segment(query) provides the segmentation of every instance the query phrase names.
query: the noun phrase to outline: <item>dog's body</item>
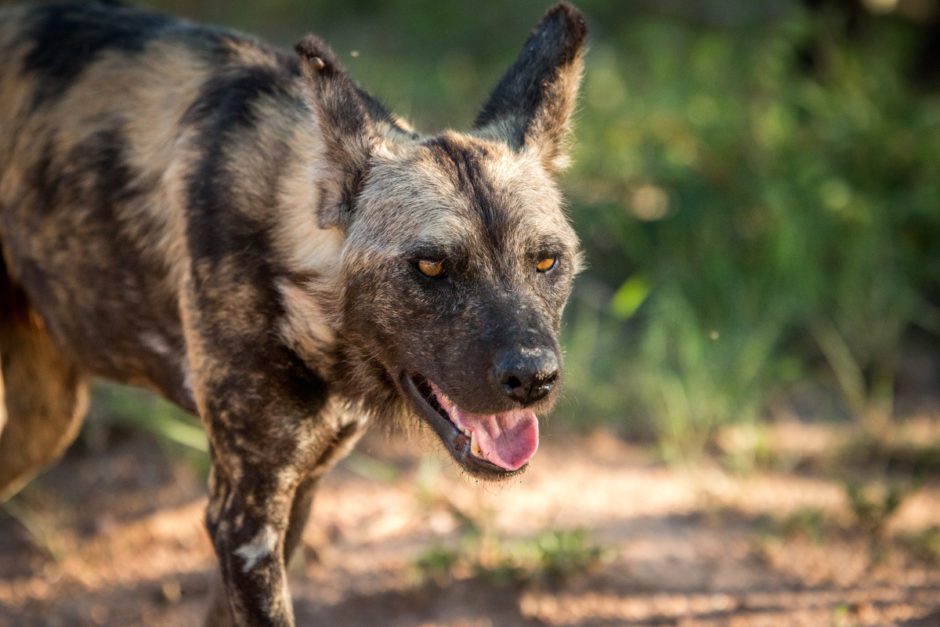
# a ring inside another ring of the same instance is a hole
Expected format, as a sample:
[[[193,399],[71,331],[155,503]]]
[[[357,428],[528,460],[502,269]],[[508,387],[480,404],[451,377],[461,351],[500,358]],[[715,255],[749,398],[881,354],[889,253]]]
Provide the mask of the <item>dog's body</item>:
[[[584,25],[578,13],[565,5],[549,11],[483,109],[472,133],[415,134],[352,82],[327,47],[308,36],[291,55],[241,35],[119,5],[71,4],[0,8],[0,499],[11,494],[71,442],[86,406],[86,377],[94,375],[148,387],[201,416],[208,432],[213,463],[207,525],[219,558],[223,584],[209,622],[287,625],[293,620],[283,566],[300,537],[316,482],[371,423],[417,413],[435,430],[454,458],[473,474],[498,477],[519,471],[535,451],[538,429],[532,409],[547,409],[555,398],[560,359],[556,333],[577,263],[577,247],[551,176],[564,160],[563,145],[580,75]]]

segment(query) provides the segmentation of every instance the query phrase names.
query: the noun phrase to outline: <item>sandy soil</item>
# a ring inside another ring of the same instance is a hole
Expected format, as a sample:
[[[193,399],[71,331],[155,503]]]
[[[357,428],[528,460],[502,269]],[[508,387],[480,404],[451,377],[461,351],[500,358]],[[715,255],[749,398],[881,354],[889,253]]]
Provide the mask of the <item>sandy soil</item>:
[[[328,477],[318,496],[302,554],[292,567],[291,583],[299,625],[834,625],[940,625],[940,569],[899,540],[940,522],[940,482],[928,481],[906,500],[876,547],[853,523],[842,482],[821,473],[732,473],[708,462],[686,470],[662,465],[647,451],[604,434],[580,437],[547,434],[531,471],[505,485],[478,484],[460,476],[446,460],[418,456],[421,442],[371,435],[358,454]],[[0,625],[199,625],[213,559],[202,525],[203,486],[192,466],[170,459],[147,435],[124,435],[94,454],[80,447],[0,512]],[[436,547],[466,548],[468,517],[506,545],[527,540],[548,529],[585,529],[590,542],[602,548],[601,561],[558,584],[530,573],[529,580],[506,583],[456,567],[449,577],[423,578],[415,564]],[[815,512],[817,523],[793,524],[802,512]],[[796,433],[796,441],[820,440]]]

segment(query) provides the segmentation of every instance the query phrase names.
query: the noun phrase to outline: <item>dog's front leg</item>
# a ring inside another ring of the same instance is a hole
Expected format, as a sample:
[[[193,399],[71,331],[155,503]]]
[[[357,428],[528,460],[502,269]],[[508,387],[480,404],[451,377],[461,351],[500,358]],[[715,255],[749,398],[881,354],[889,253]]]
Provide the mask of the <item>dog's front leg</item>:
[[[221,579],[207,617],[207,625],[293,625],[293,615],[286,577],[286,562],[294,546],[299,542],[317,480],[325,471],[349,451],[365,427],[365,419],[347,418],[344,412],[330,405],[327,386],[283,346],[266,346],[261,357],[218,360],[203,357],[197,380],[200,410],[209,435],[212,462],[206,523],[219,562]]]
[[[293,495],[296,489],[295,472],[287,468],[264,472],[248,469],[238,461],[228,458],[227,463],[215,462],[209,483],[210,499],[206,517],[207,526],[219,561],[221,580],[207,623],[218,625],[270,625],[287,626],[293,624],[293,614],[285,573],[285,541],[289,526]]]
[[[258,357],[248,354],[217,360],[203,349],[196,373],[197,400],[209,437],[212,462],[206,523],[220,566],[221,584],[206,622],[210,625],[293,625],[293,616],[285,572],[287,543],[296,541],[298,531],[290,532],[292,519],[302,519],[300,511],[309,497],[310,477],[321,459],[336,448],[337,435],[344,431],[325,415],[327,392],[324,382],[302,365],[286,348],[276,345],[263,347]]]
[[[292,553],[299,543],[311,508],[313,497],[318,479],[312,475],[299,484],[294,493],[286,532],[283,537],[281,555],[285,568],[289,563]],[[237,623],[229,599],[240,595],[238,584],[226,586],[222,574],[225,568],[225,560],[220,558],[220,571],[215,574],[210,592],[210,603],[205,622],[206,627],[218,627],[239,624],[250,620],[243,608],[237,608],[240,623]],[[214,540],[217,538],[229,547],[233,541],[230,537],[223,541],[218,531],[211,532],[225,525],[226,515],[214,506],[207,513],[207,525]],[[213,492],[209,503],[225,502],[225,494],[214,473],[210,485]],[[276,577],[267,577],[260,583],[264,590],[274,590],[269,584],[273,581],[281,581]],[[272,529],[277,527],[266,519],[254,525],[260,529],[266,526]],[[246,564],[236,548],[234,552],[236,558],[235,569],[239,566],[239,558],[243,569]],[[225,554],[231,554],[232,550],[226,550]],[[230,575],[227,580],[233,581]],[[274,564],[268,564],[269,569]]]
[[[250,459],[233,458],[229,451],[225,463],[213,448],[214,463],[209,483],[209,506],[206,513],[206,523],[219,563],[222,585],[217,591],[207,624],[262,625],[293,625],[293,614],[285,570],[285,544],[290,524],[291,511],[297,486],[297,471],[292,468],[253,467]],[[226,610],[230,615],[226,621]]]
[[[310,510],[317,483],[322,475],[349,451],[364,431],[364,422],[349,422],[336,430],[328,428],[329,421],[322,415],[319,421],[317,446],[301,459],[314,461],[312,465],[305,461],[299,464],[271,464],[272,455],[258,455],[247,450],[235,455],[231,450],[223,454],[213,445],[213,468],[209,483],[210,497],[206,518],[207,526],[219,559],[221,577],[215,581],[206,622],[208,626],[237,625],[292,625],[291,603],[286,582],[285,569],[292,553],[300,541]]]

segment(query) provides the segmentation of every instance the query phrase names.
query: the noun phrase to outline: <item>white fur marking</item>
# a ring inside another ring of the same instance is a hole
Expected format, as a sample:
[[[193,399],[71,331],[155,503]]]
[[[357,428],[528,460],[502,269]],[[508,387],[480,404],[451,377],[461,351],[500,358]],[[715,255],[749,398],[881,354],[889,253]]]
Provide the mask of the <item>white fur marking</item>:
[[[155,353],[159,355],[166,355],[170,353],[171,349],[163,337],[156,333],[150,332],[144,332],[139,336],[142,343]]]
[[[182,360],[181,367],[182,376],[184,389],[188,394],[191,399],[195,402],[195,397],[194,376],[187,357],[184,356]]]
[[[273,553],[277,543],[277,535],[275,531],[272,527],[265,525],[259,531],[251,541],[243,545],[236,550],[235,554],[244,559],[243,573],[247,573],[254,569],[260,560],[271,555]]]

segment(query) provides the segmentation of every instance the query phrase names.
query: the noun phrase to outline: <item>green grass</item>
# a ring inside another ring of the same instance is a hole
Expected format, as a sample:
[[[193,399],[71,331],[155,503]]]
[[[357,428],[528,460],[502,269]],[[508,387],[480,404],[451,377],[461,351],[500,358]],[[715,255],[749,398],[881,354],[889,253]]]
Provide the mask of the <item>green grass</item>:
[[[593,540],[588,531],[581,529],[558,530],[550,526],[529,537],[509,537],[495,526],[495,512],[478,504],[471,507],[461,506],[448,496],[437,458],[426,458],[422,462],[415,479],[416,496],[425,511],[446,510],[457,525],[452,536],[429,547],[412,563],[419,580],[442,585],[455,578],[472,578],[491,585],[559,584],[589,573],[607,557],[607,551]]]
[[[206,454],[208,450],[206,435],[198,419],[172,404],[149,392],[129,387],[99,382],[93,388],[94,408],[94,427],[106,427],[116,424],[144,430],[156,435],[166,442],[198,454]]]
[[[906,78],[905,64],[914,44],[907,27],[896,20],[875,21],[868,38],[849,40],[830,15],[808,15],[796,9],[779,22],[760,24],[747,32],[710,29],[685,22],[655,18],[608,25],[604,39],[595,42],[588,66],[575,169],[568,178],[576,218],[591,265],[575,298],[567,328],[569,400],[562,410],[573,422],[627,424],[626,431],[657,438],[666,459],[695,457],[723,425],[765,420],[788,391],[811,383],[840,401],[838,411],[814,406],[807,417],[829,420],[844,415],[874,429],[894,418],[894,383],[907,336],[916,331],[938,337],[940,314],[934,301],[940,279],[940,250],[929,242],[940,239],[940,187],[940,100],[935,93],[923,93]],[[821,46],[826,62],[813,74],[796,62],[806,45]]]
[[[525,585],[534,584],[559,585],[591,572],[601,564],[605,556],[604,549],[592,541],[584,529],[568,530],[546,530],[531,538],[508,540],[489,530],[484,533],[463,532],[455,547],[438,544],[428,549],[415,560],[414,565],[423,581],[430,581],[441,585],[462,574],[491,585]]]

